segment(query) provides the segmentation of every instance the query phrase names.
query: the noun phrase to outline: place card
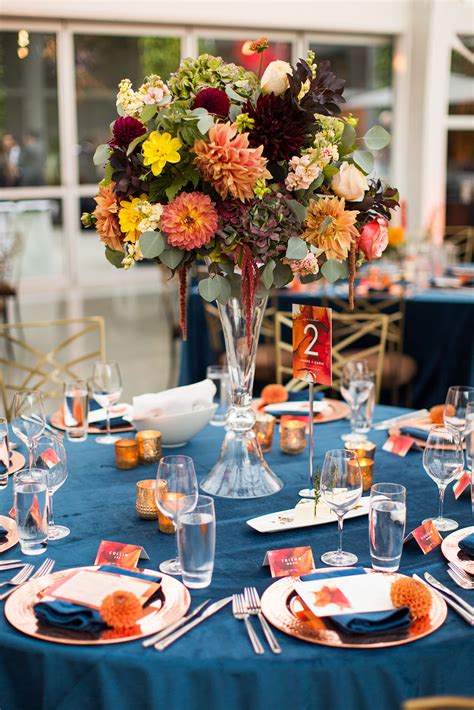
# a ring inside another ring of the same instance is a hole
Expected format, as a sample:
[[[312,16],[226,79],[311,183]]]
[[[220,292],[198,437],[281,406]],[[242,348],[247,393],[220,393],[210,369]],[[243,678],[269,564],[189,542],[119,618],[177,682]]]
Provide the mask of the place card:
[[[11,518],[15,520],[16,518],[15,508],[16,507],[12,506],[8,514]]]
[[[35,467],[44,470],[49,470],[61,461],[53,448],[48,448],[39,455],[36,459],[35,463]]]
[[[262,566],[269,565],[272,577],[297,576],[310,573],[315,571],[315,565],[312,550],[310,546],[302,546],[300,547],[271,550],[266,553]]]
[[[298,304],[292,304],[293,334],[293,378],[314,384],[332,385],[332,310],[328,308]]]
[[[100,544],[94,563],[96,565],[110,564],[129,569],[135,569],[139,559],[149,560],[150,558],[143,547],[134,545],[103,540]]]
[[[383,450],[394,454],[399,456],[404,457],[415,443],[415,439],[409,436],[392,434],[385,442],[382,447]]]
[[[295,590],[309,610],[317,617],[323,617],[349,613],[365,613],[390,610],[394,608],[390,595],[391,581],[383,573],[374,573],[369,575],[363,574],[344,577],[318,579],[295,583]]]
[[[423,552],[423,554],[426,554],[441,544],[442,538],[439,532],[436,528],[432,520],[427,520],[421,525],[409,533],[405,538],[403,542],[405,543],[412,539],[416,541]]]
[[[456,500],[458,499],[462,493],[466,490],[471,483],[471,477],[468,471],[464,471],[453,487],[453,492]]]

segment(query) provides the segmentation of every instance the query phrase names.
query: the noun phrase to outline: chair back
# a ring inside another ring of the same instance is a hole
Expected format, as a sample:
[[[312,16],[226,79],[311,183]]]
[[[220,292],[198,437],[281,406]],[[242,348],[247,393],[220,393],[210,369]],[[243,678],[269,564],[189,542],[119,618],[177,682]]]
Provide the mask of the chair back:
[[[474,227],[470,226],[459,226],[455,227],[447,227],[445,230],[445,242],[455,245],[457,252],[458,259],[462,262],[466,263],[470,263],[473,261],[474,251]]]
[[[375,383],[376,401],[378,401],[380,393],[384,354],[386,346],[389,321],[388,315],[381,313],[343,313],[333,312],[332,317],[333,342],[332,353],[333,382],[330,389],[339,392],[344,364],[350,360],[366,359],[370,357],[375,357],[376,364],[375,371]],[[283,352],[292,353],[292,339],[291,335],[293,324],[291,312],[278,311],[275,317],[276,377],[277,383],[282,384],[289,390],[300,390],[306,387],[307,383],[293,378],[292,368],[285,363]],[[329,389],[325,385],[316,385],[316,390]]]
[[[89,379],[92,362],[105,359],[105,327],[103,317],[91,316],[82,318],[23,323],[0,324],[0,385],[5,415],[10,416],[11,403],[14,393],[23,389],[39,389],[46,399],[62,398],[63,383],[70,379]],[[9,353],[8,344],[13,350],[14,358],[5,357],[4,353]]]

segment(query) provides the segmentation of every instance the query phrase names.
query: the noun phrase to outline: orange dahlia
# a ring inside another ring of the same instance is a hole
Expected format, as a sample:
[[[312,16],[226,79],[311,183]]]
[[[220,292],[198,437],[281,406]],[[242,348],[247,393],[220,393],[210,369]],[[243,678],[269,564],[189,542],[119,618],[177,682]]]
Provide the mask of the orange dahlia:
[[[187,251],[204,246],[209,243],[217,230],[218,222],[218,214],[209,196],[199,192],[193,192],[189,193],[183,192],[168,205],[164,207],[161,219],[161,229],[166,234],[168,242],[171,246]]]
[[[124,629],[135,625],[142,614],[142,606],[136,595],[130,592],[117,590],[103,599],[100,609],[100,613],[105,623],[109,626],[115,629]]]
[[[302,236],[306,241],[323,250],[327,258],[343,261],[348,257],[352,241],[359,235],[355,223],[359,211],[351,211],[345,210],[345,202],[344,198],[333,197],[331,198],[310,199],[305,224],[305,230]]]
[[[93,213],[96,219],[96,229],[102,241],[111,249],[117,251],[123,251],[123,240],[124,236],[121,232],[118,217],[119,203],[113,190],[114,182],[105,187],[101,187],[99,193],[95,198],[97,205]]]
[[[286,402],[288,399],[288,392],[283,385],[279,384],[269,384],[262,389],[261,396],[264,405],[274,404]]]
[[[429,613],[432,603],[431,593],[425,585],[417,580],[405,577],[399,577],[391,586],[390,594],[392,602],[395,607],[407,606],[410,610],[410,617],[414,620],[420,619]]]
[[[229,195],[244,201],[253,197],[255,184],[260,179],[270,178],[271,174],[266,168],[267,160],[262,156],[263,146],[250,149],[248,133],[238,133],[236,124],[227,122],[215,124],[209,131],[209,142],[200,139],[194,143],[193,151],[196,155],[195,162],[202,177],[210,183],[222,198],[226,199]]]

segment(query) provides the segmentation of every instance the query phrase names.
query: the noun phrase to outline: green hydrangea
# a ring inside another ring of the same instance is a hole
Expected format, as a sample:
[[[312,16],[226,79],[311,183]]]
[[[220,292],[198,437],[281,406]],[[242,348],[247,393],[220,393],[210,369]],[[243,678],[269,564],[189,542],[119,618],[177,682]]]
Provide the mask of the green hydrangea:
[[[251,72],[246,71],[243,67],[230,63],[225,63],[221,57],[217,57],[207,54],[202,54],[197,59],[187,58],[182,60],[177,71],[171,74],[168,85],[174,98],[185,101],[191,100],[202,89],[208,87],[223,89],[229,84],[239,95],[249,98],[258,84],[257,77]]]

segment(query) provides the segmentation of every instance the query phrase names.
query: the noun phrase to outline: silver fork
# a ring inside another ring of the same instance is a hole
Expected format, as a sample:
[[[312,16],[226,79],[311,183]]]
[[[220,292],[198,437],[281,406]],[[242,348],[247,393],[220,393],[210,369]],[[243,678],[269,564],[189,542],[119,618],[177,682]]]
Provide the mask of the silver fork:
[[[15,575],[9,580],[0,583],[0,587],[5,586],[17,586],[21,584],[27,580],[31,574],[34,568],[32,564],[28,564],[22,568],[20,572]]]
[[[450,562],[448,565],[448,572],[453,579],[462,587],[468,589],[474,589],[474,581],[463,569],[459,567],[455,564]]]
[[[28,581],[32,581],[39,578],[49,574],[55,565],[55,561],[50,558],[46,558],[40,566],[32,576],[23,581],[21,585]],[[8,597],[16,589],[14,588],[0,595],[0,601],[2,601]],[[27,566],[33,567],[31,564]],[[15,587],[18,588],[18,585]]]
[[[259,620],[266,639],[272,652],[276,654],[281,653],[281,648],[274,635],[267,621],[263,615],[261,609],[261,601],[257,589],[254,587],[246,587],[244,590],[244,597],[249,614],[257,616]]]
[[[260,655],[264,653],[264,649],[257,635],[250,622],[248,612],[245,603],[244,598],[242,594],[234,594],[232,602],[232,610],[234,617],[238,620],[243,620],[245,623],[247,632],[254,651],[256,654]]]

